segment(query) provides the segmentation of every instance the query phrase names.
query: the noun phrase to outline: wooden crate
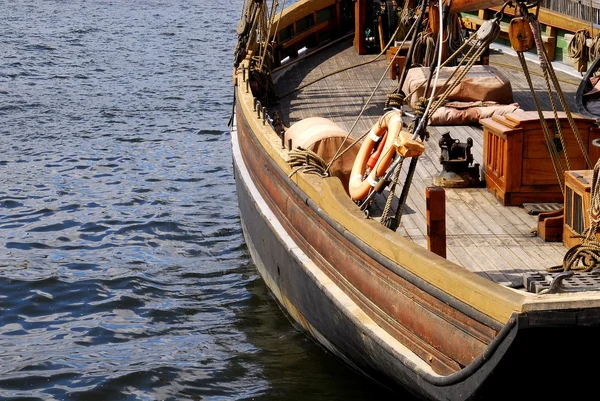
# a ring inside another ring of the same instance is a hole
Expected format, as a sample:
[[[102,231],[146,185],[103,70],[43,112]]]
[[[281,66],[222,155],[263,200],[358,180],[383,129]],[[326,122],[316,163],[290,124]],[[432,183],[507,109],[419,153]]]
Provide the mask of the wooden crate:
[[[483,170],[487,188],[493,193],[502,205],[521,205],[526,202],[563,202],[563,195],[546,144],[545,138],[537,112],[520,112],[479,120],[484,128],[484,163]],[[566,170],[588,169],[578,143],[564,112],[559,112],[559,119],[562,132],[565,138],[571,167],[567,169],[563,156],[561,158]],[[592,141],[600,137],[600,131],[594,120],[577,114],[573,114],[575,125],[594,164],[600,155],[600,148],[592,145]],[[554,116],[552,112],[543,112],[551,133],[557,131]]]
[[[574,238],[575,235],[581,235],[589,227],[590,223],[589,215],[591,194],[591,187],[593,175],[593,170],[566,171],[565,178],[564,213],[563,242],[569,248],[581,243],[581,238]]]
[[[393,46],[388,49],[386,53],[386,57],[387,61],[391,63],[389,71],[390,75],[390,79],[394,80],[399,79],[403,70],[405,64],[407,51],[408,51],[408,45],[405,45],[398,51],[399,46]]]

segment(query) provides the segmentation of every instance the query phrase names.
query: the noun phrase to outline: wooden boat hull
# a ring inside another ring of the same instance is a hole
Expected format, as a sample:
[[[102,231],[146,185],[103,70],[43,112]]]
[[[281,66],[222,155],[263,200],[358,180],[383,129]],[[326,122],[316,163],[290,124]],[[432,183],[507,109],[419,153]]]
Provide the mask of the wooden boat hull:
[[[367,219],[350,198],[339,179],[293,171],[288,162],[289,152],[282,148],[281,127],[275,132],[257,98],[265,99],[250,77],[251,55],[247,55],[234,70],[236,124],[232,134],[233,159],[242,226],[248,248],[261,276],[283,309],[305,332],[348,364],[388,388],[405,389],[424,400],[501,400],[530,397],[555,399],[559,393],[586,398],[593,390],[593,371],[581,367],[600,356],[600,348],[587,344],[600,332],[600,291],[563,294],[534,294],[522,289],[514,289],[440,256],[388,229],[372,219]],[[284,22],[275,53],[296,55],[298,47],[320,44],[321,39],[345,33],[331,31],[333,26],[340,27],[341,16],[332,0],[303,0],[284,10],[280,17]],[[523,263],[523,271],[537,271],[545,265],[532,262]],[[327,105],[326,91],[322,93],[318,104]],[[496,265],[493,274],[502,274],[502,268]],[[322,15],[331,15],[329,20],[318,20]],[[552,383],[558,374],[561,383]],[[584,384],[572,386],[570,381]]]
[[[544,312],[515,315],[503,326],[469,309],[468,305],[457,305],[456,301],[406,273],[401,278],[375,252],[360,248],[358,239],[319,213],[318,209],[269,158],[245,123],[243,115],[238,115],[239,125],[232,139],[236,182],[243,230],[251,254],[262,277],[282,307],[304,331],[351,366],[381,384],[391,388],[405,388],[421,398],[431,400],[504,399],[514,395],[515,389],[509,384],[523,377],[532,382],[545,380],[548,375],[561,370],[556,364],[556,354],[565,343],[565,338],[594,338],[600,331],[597,323],[600,318],[599,309],[567,310],[560,314]],[[420,336],[434,338],[439,348],[462,349],[471,356],[480,353],[468,363],[445,375],[434,373],[425,361],[429,354],[429,363],[435,365],[434,356],[444,362],[444,355],[428,345]],[[583,346],[580,354],[572,352],[574,364],[600,355],[599,350]],[[553,396],[557,390],[531,386],[518,393],[538,395],[547,391]],[[578,371],[572,374],[579,379],[586,374]],[[579,320],[583,325],[573,326],[574,320]],[[386,279],[377,279],[377,271]]]

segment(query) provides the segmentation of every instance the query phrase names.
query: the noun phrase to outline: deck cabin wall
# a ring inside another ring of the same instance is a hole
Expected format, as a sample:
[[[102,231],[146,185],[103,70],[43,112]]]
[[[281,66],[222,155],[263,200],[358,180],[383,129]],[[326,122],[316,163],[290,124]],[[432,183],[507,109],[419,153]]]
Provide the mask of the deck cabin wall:
[[[297,58],[299,50],[305,48],[309,49],[316,48],[351,31],[353,27],[353,8],[351,0],[321,0],[308,3],[298,3],[285,9],[278,21],[274,25],[277,32],[272,33],[275,42],[274,51],[275,66],[279,66],[286,57]]]

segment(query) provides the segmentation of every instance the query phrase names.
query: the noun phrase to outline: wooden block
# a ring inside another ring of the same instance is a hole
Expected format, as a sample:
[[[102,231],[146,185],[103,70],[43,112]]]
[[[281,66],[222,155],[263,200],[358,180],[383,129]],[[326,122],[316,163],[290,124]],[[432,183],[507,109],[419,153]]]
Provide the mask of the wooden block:
[[[427,227],[427,242],[429,250],[445,258],[446,256],[446,207],[445,190],[440,187],[427,187],[426,192]]]
[[[559,209],[561,210],[545,213],[541,213],[538,217],[538,236],[547,242],[558,242],[562,241],[563,233],[564,218],[563,209]]]

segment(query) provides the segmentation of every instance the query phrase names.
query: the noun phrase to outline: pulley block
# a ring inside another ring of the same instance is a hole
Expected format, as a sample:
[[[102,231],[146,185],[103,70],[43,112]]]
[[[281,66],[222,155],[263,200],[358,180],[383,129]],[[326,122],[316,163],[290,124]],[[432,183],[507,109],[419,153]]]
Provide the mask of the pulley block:
[[[510,42],[513,49],[518,52],[525,52],[531,50],[534,46],[534,39],[532,30],[528,20],[524,17],[520,17],[514,18],[510,21],[508,32]]]

